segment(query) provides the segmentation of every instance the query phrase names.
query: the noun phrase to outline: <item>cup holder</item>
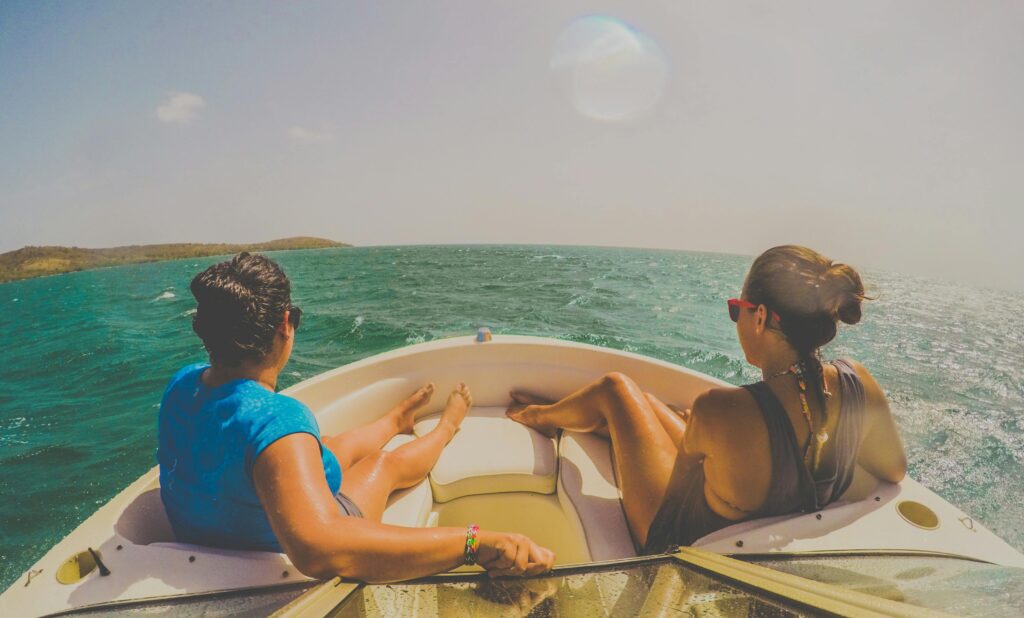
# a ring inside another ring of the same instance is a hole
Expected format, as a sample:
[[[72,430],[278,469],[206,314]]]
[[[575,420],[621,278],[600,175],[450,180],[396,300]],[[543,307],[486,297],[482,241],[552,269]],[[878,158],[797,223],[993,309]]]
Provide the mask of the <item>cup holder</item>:
[[[896,510],[902,518],[912,525],[925,530],[934,530],[938,528],[940,524],[937,514],[929,507],[919,502],[913,501],[901,501],[896,506]]]

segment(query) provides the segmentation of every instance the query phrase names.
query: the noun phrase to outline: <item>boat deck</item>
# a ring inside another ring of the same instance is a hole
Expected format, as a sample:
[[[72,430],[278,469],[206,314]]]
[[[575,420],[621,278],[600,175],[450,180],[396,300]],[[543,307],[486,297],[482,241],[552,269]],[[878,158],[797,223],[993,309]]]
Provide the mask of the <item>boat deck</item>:
[[[426,481],[392,496],[384,522],[417,527],[478,524],[486,528],[525,533],[556,552],[560,565],[630,558],[637,555],[622,510],[607,440],[594,435],[564,432],[554,440],[504,418],[509,390],[520,388],[555,399],[610,371],[627,372],[664,401],[686,407],[701,391],[724,383],[699,373],[643,356],[574,343],[529,337],[502,336],[484,344],[465,337],[420,344],[369,358],[307,380],[284,392],[310,405],[326,435],[371,421],[424,382],[435,382],[441,390],[463,380],[472,387],[476,405]],[[115,600],[142,599],[307,582],[283,554],[217,549],[175,542],[159,499],[158,473],[153,469],[100,509],[47,554],[0,597],[0,604],[20,615],[39,615]],[[1002,565],[1024,567],[1024,557],[969,516],[909,478],[898,485],[878,484],[862,472],[843,500],[819,512],[742,522],[701,539],[694,546],[722,554],[754,554],[898,551],[953,555]],[[80,556],[91,547],[111,573],[105,577],[93,571],[73,583],[58,583],[55,573],[70,561],[89,562]],[[428,431],[441,407],[438,401],[417,420],[416,433]],[[385,448],[395,448],[412,437],[398,436]]]

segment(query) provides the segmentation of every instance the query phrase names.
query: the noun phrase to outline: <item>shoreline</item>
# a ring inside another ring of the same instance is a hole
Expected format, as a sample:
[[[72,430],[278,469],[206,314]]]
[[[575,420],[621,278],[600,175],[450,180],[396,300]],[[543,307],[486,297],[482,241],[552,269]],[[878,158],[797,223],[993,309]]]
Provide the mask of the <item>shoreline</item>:
[[[120,266],[235,254],[242,251],[258,253],[278,251],[338,248],[349,248],[353,245],[332,240],[312,237],[294,237],[255,243],[177,243],[125,246],[95,249],[59,246],[29,246],[0,255],[0,285],[8,283],[65,274]]]

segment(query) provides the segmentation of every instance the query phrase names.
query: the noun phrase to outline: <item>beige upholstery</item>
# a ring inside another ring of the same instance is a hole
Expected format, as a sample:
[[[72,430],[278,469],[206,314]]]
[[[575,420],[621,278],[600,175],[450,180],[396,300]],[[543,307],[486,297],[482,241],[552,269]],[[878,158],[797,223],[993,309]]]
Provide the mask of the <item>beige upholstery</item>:
[[[515,492],[555,493],[557,481],[556,441],[506,418],[504,407],[474,407],[463,423],[460,430],[445,449],[429,476],[435,502],[445,502],[469,495]],[[415,433],[420,436],[437,426],[440,416],[435,415],[421,419],[415,426]]]
[[[506,493],[463,497],[437,505],[438,526],[464,528],[470,524],[478,524],[483,530],[500,531],[524,534],[537,543],[555,552],[557,565],[586,563],[590,561],[587,543],[580,525],[574,516],[566,512],[557,496],[526,492]],[[475,570],[471,568],[459,570]]]
[[[621,496],[617,486],[612,462],[610,444],[606,439],[594,435],[567,431],[562,433],[559,446],[559,494],[571,503],[577,514],[586,536],[591,557],[595,561],[609,560],[637,556],[621,504]]]
[[[429,481],[423,480],[415,486],[396,492],[390,496],[385,510],[382,517],[382,523],[386,524],[413,527],[421,527],[425,526],[433,505],[433,501]],[[382,448],[386,451],[392,451],[400,446],[413,440],[414,436],[398,434]]]

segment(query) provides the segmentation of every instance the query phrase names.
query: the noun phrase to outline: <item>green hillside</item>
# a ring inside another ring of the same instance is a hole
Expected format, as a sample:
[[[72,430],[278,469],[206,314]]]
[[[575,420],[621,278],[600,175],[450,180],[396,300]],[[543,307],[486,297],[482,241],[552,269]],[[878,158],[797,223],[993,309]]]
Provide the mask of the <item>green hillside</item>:
[[[294,237],[253,244],[189,243],[141,245],[96,249],[56,246],[30,246],[0,255],[0,283],[21,279],[118,265],[236,253],[240,251],[260,252],[280,250],[313,249],[340,247],[350,247],[351,245],[330,240],[311,237]]]

